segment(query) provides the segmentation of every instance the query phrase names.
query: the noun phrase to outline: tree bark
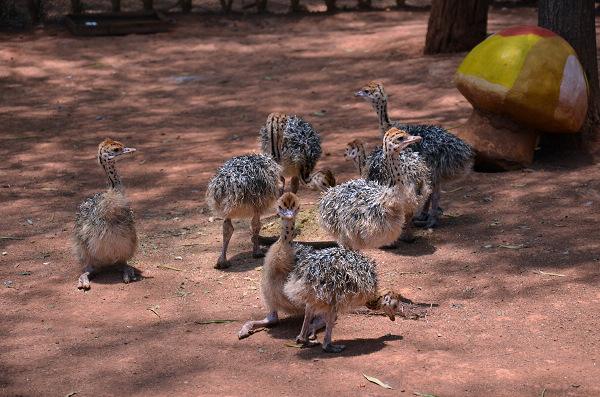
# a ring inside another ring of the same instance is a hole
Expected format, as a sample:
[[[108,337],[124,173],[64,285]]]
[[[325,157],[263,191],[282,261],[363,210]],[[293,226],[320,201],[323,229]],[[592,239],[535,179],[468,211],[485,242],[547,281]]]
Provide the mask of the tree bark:
[[[428,24],[428,28],[424,53],[431,54],[468,51],[487,37],[487,17],[489,4],[489,0],[432,0],[431,10]]]
[[[82,8],[81,1],[79,0],[71,0],[71,10],[72,14],[81,14],[82,12]]]
[[[589,87],[589,101],[587,119],[580,134],[568,136],[548,137],[544,140],[551,146],[574,145],[579,149],[593,143],[598,137],[598,127],[600,123],[600,112],[599,108],[600,96],[600,91],[597,60],[595,18],[595,0],[539,0],[538,24],[542,27],[549,29],[558,34],[570,43],[575,50],[587,76]]]
[[[181,5],[182,13],[190,13],[192,9],[192,0],[181,0]]]
[[[112,12],[116,13],[121,11],[121,0],[111,0],[111,4],[112,6],[111,8]]]
[[[149,11],[153,10],[154,5],[153,0],[142,0],[143,4],[143,8],[145,11]]]

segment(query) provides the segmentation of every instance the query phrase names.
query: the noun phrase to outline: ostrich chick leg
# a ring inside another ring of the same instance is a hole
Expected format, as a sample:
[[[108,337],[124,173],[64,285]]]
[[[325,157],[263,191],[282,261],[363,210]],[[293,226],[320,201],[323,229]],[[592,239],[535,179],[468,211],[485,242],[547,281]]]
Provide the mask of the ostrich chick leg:
[[[125,263],[122,268],[123,270],[123,281],[124,283],[128,283],[131,281],[137,281],[137,276],[136,276],[134,268]]]
[[[259,328],[264,327],[272,327],[278,323],[278,315],[277,311],[272,311],[262,320],[255,320],[247,321],[242,327],[238,334],[238,339],[243,339],[252,335],[253,331]]]
[[[316,337],[317,332],[324,328],[326,324],[322,315],[317,315],[319,316],[313,316],[310,327],[310,333],[308,337],[311,340],[315,340],[317,336]]]
[[[90,289],[90,285],[89,276],[90,278],[94,271],[94,269],[91,265],[87,265],[84,270],[84,273],[79,277],[77,289],[89,290]]]
[[[310,340],[309,335],[309,331],[313,332],[314,328],[312,325],[312,321],[314,320],[314,310],[309,306],[311,305],[306,305],[304,319],[302,327],[300,333],[296,338],[296,343],[305,345],[306,346],[314,346],[318,343],[314,340]]]
[[[232,219],[226,218],[223,223],[223,242],[222,251],[220,256],[215,266],[213,266],[217,269],[221,269],[229,267],[229,263],[226,256],[229,243],[234,230],[231,220]]]
[[[335,311],[331,310],[325,314],[326,329],[324,337],[322,349],[326,352],[333,353],[339,353],[345,349],[346,345],[335,345],[331,343],[332,337],[332,331],[335,324],[336,316]]]
[[[427,228],[431,228],[437,226],[438,222],[438,215],[440,211],[439,206],[439,202],[441,194],[441,187],[438,181],[433,187],[433,191],[431,195],[431,200],[428,217],[427,221],[425,225]]]
[[[259,258],[264,257],[264,252],[261,250],[259,242],[259,235],[261,227],[260,217],[260,213],[255,213],[252,219],[251,224],[252,235],[253,249],[252,256],[255,258]]]
[[[279,193],[279,196],[283,195],[283,194],[285,191],[285,178],[282,176],[280,176],[281,185]]]
[[[291,192],[295,194],[296,194],[299,188],[299,178],[296,176],[295,176],[291,178],[290,187]]]

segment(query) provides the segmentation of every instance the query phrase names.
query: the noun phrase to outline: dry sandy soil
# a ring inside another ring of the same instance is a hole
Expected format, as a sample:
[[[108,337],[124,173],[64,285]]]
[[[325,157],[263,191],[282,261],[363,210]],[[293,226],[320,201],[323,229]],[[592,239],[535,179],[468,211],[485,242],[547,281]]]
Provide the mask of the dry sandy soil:
[[[221,244],[221,223],[211,218],[203,197],[209,178],[226,158],[257,150],[257,130],[271,110],[303,114],[322,133],[325,155],[321,164],[334,169],[340,181],[354,177],[352,167],[342,159],[345,143],[357,136],[377,144],[376,117],[368,105],[354,98],[352,93],[369,79],[383,79],[389,90],[392,116],[412,122],[435,122],[460,129],[471,108],[453,87],[452,75],[463,55],[425,57],[420,54],[426,30],[427,13],[381,11],[324,15],[248,17],[178,17],[178,28],[167,34],[103,38],[76,38],[55,30],[1,36],[0,63],[0,252],[0,396],[208,395],[412,395],[425,392],[438,396],[600,396],[600,241],[598,235],[600,199],[600,169],[590,161],[538,161],[530,170],[498,174],[474,173],[464,181],[446,186],[442,204],[446,212],[440,227],[394,251],[368,250],[378,262],[381,282],[418,301],[439,304],[424,320],[391,322],[384,317],[353,313],[341,315],[333,337],[348,347],[339,355],[285,346],[299,331],[300,320],[285,318],[279,326],[238,342],[237,332],[244,321],[265,315],[260,299],[261,260],[251,258],[247,221],[236,222],[230,253],[233,265],[227,270],[213,270]],[[115,272],[96,277],[88,294],[75,289],[80,269],[69,250],[72,223],[78,202],[106,185],[95,159],[96,144],[109,135],[139,149],[135,156],[119,164],[137,217],[140,246],[134,262],[144,279],[125,286]],[[534,9],[492,10],[488,29],[493,32],[512,24],[536,22]],[[306,210],[318,200],[315,192],[300,191]],[[376,377],[394,387],[390,391],[368,382],[362,374]],[[219,318],[234,322],[202,324]]]

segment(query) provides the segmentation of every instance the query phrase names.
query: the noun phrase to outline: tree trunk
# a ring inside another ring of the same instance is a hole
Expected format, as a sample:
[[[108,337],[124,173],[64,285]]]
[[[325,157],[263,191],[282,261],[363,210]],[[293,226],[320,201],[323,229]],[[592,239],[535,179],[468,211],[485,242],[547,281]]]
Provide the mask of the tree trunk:
[[[359,9],[371,9],[372,7],[372,0],[358,0],[357,4]]]
[[[121,11],[121,0],[111,0],[112,8],[111,6],[112,12],[117,13]]]
[[[233,0],[220,0],[221,7],[224,13],[228,13],[231,11]]]
[[[192,9],[192,0],[181,0],[181,3],[182,13],[190,13]]]
[[[336,11],[337,9],[336,0],[325,0],[325,3],[327,8],[327,12],[331,13]]]
[[[81,14],[82,12],[82,8],[81,1],[79,0],[71,0],[71,10],[72,14]]]
[[[256,6],[257,8],[257,13],[265,13],[267,10],[267,5],[268,1],[266,0],[257,0]]]
[[[154,0],[142,0],[143,4],[143,9],[146,11],[152,11],[154,6],[153,1]]]
[[[545,141],[549,146],[562,147],[566,144],[572,148],[590,147],[598,136],[597,132],[600,121],[600,112],[599,108],[600,92],[597,60],[595,18],[595,0],[571,0],[567,1],[557,0],[539,0],[538,24],[542,27],[549,29],[558,34],[570,43],[575,50],[587,76],[589,87],[589,103],[587,119],[582,128],[581,134],[565,136],[547,136]]]
[[[489,0],[432,0],[431,10],[428,24],[428,28],[424,52],[430,54],[467,51],[471,49],[487,37],[487,19]]]

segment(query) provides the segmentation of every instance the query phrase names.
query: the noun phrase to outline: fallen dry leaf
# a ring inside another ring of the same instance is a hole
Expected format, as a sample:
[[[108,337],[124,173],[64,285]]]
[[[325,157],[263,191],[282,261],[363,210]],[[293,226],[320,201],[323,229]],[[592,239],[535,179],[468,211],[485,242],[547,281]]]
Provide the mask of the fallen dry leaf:
[[[547,272],[546,272],[539,270],[535,270],[532,272],[538,274],[542,275],[553,276],[562,277],[566,277],[566,275],[562,274]]]
[[[463,189],[463,187],[458,187],[453,189],[445,191],[443,192],[445,193],[453,193],[459,191]]]
[[[148,310],[155,314],[160,320],[161,318],[161,317],[157,311],[160,307],[159,305],[154,305],[156,306],[152,306],[147,309]]]
[[[363,373],[363,375],[367,380],[380,386],[383,388],[388,389],[393,389],[391,386],[374,377],[369,376]]]
[[[156,267],[170,270],[179,271],[183,271],[183,270],[178,268],[167,265],[157,265]]]
[[[497,246],[500,248],[504,248],[508,249],[517,250],[521,249],[525,247],[524,244],[513,245],[507,244],[501,244]]]

